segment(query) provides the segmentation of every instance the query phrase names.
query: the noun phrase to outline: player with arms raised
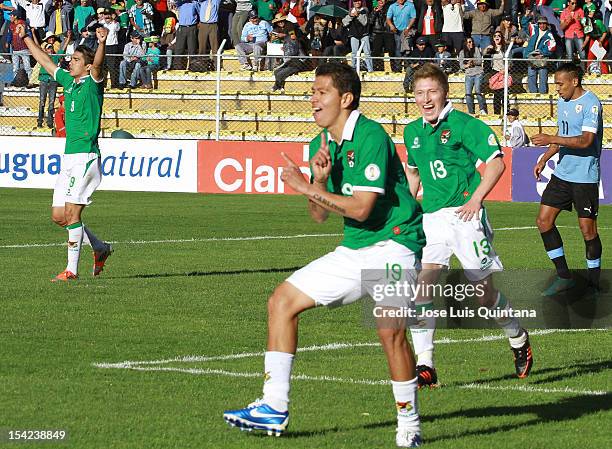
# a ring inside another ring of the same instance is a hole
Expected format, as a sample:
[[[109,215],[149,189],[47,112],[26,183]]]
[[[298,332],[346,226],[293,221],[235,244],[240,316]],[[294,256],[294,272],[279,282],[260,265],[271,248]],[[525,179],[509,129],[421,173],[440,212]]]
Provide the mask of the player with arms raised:
[[[24,40],[34,58],[64,88],[66,115],[66,143],[60,171],[54,190],[52,208],[52,221],[68,230],[68,261],[66,269],[55,277],[53,281],[66,281],[78,279],[78,264],[83,240],[90,243],[94,251],[93,276],[99,275],[112,249],[110,245],[98,239],[82,222],[81,216],[84,208],[91,203],[91,196],[101,182],[101,161],[98,139],[102,109],[104,84],[103,68],[107,30],[102,27],[96,29],[98,44],[96,52],[85,46],[77,46],[71,59],[69,71],[59,68],[33,39],[30,32],[20,25],[19,34]]]

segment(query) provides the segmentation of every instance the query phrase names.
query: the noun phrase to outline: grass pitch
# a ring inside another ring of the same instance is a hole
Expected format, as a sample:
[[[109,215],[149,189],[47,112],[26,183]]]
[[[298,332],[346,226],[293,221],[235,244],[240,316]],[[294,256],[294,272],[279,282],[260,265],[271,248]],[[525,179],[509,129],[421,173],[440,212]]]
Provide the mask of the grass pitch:
[[[45,443],[43,447],[106,448],[352,448],[394,447],[395,411],[390,386],[377,383],[388,378],[386,364],[374,330],[363,327],[360,304],[334,310],[319,309],[306,312],[300,320],[300,347],[312,347],[297,356],[293,373],[304,378],[293,382],[290,431],[279,439],[243,433],[226,426],[221,417],[223,410],[246,405],[260,395],[266,330],[266,301],[273,288],[294,270],[335,247],[340,239],[341,220],[334,217],[321,226],[310,221],[303,198],[284,196],[248,196],[97,192],[94,204],[85,212],[85,222],[103,239],[114,241],[115,252],[100,279],[90,278],[91,258],[88,248],[82,255],[79,282],[55,285],[49,280],[65,267],[65,234],[49,221],[50,191],[1,189],[0,251],[2,316],[0,320],[0,426],[5,439],[7,430],[66,429],[69,436],[64,443]],[[419,393],[424,439],[430,448],[601,448],[610,446],[612,338],[608,331],[533,333],[532,342],[536,364],[528,380],[514,380],[511,353],[504,338],[482,342],[483,335],[500,335],[499,330],[441,330],[437,332],[436,362],[443,387]],[[496,232],[496,248],[507,268],[552,269],[534,225],[536,204],[488,204],[493,228],[512,228]],[[563,213],[559,222],[571,268],[584,268],[584,246],[573,214]],[[612,207],[601,207],[600,220],[604,267],[612,266],[612,229],[606,227],[612,217]],[[38,443],[9,443],[4,439],[0,447],[39,447]],[[321,347],[333,343],[348,343],[343,347]]]

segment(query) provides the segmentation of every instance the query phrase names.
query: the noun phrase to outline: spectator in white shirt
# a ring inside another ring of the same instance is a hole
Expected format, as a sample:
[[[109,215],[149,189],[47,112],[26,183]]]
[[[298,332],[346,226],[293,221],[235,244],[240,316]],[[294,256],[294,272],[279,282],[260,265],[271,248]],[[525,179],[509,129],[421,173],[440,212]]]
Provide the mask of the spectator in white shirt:
[[[121,56],[117,56],[122,53],[119,44],[118,36],[120,29],[120,24],[110,10],[105,10],[103,14],[104,16],[102,24],[108,31],[106,43],[106,54],[105,63],[110,74],[111,82],[111,88],[119,88],[119,67],[121,60]]]
[[[529,140],[525,132],[523,127],[518,118],[519,114],[518,110],[514,108],[510,108],[507,113],[508,125],[505,134],[506,145],[513,148],[525,146],[529,145]]]
[[[447,49],[453,56],[457,56],[463,46],[464,37],[463,16],[464,7],[463,2],[465,0],[442,0],[443,21],[442,36],[447,45]]]
[[[46,21],[44,4],[39,0],[16,0],[18,5],[24,8],[26,12],[26,18],[33,32],[37,35],[38,43],[42,43],[44,38]]]

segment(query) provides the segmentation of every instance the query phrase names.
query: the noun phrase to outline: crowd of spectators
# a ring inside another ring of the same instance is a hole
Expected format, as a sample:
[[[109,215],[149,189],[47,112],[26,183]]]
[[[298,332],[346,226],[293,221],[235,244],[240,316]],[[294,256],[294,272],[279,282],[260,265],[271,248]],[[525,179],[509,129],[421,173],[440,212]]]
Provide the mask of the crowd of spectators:
[[[500,113],[505,79],[494,82],[504,70],[504,53],[512,42],[512,59],[527,59],[522,66],[527,73],[529,92],[547,93],[550,59],[579,58],[587,72],[598,74],[610,72],[604,60],[611,59],[608,35],[612,30],[612,0],[231,0],[63,0],[0,0],[2,19],[0,30],[0,52],[10,53],[14,73],[24,69],[28,87],[32,85],[32,67],[28,49],[15,31],[18,23],[26,23],[45,51],[63,56],[58,61],[66,67],[74,47],[81,45],[96,46],[95,29],[102,26],[108,29],[107,54],[118,55],[107,58],[111,87],[153,88],[155,73],[161,69],[208,71],[214,69],[214,57],[223,38],[227,41],[226,48],[235,48],[243,71],[278,70],[273,90],[282,90],[286,77],[303,70],[312,70],[323,58],[352,55],[352,64],[368,72],[379,71],[384,68],[382,56],[392,56],[390,67],[393,72],[405,72],[404,87],[410,90],[412,73],[425,60],[433,60],[450,73],[464,73],[468,108],[473,114],[475,94],[482,113],[488,112],[481,93],[486,81],[494,96],[493,107],[495,113]],[[361,60],[356,59],[359,52],[364,56]]]

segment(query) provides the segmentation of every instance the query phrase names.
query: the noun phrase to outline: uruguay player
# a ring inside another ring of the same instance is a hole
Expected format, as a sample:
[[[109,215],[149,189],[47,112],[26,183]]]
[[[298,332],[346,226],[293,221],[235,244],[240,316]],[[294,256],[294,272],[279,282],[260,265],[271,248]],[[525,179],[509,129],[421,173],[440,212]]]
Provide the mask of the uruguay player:
[[[559,152],[559,162],[542,196],[537,225],[542,237],[548,255],[555,265],[557,272],[557,277],[549,287],[543,292],[543,296],[551,296],[574,287],[575,282],[571,277],[564,254],[563,243],[559,232],[555,225],[555,221],[561,210],[572,211],[572,203],[576,210],[580,229],[584,238],[586,249],[586,259],[590,284],[595,290],[599,290],[599,285],[602,245],[597,230],[597,220],[599,200],[600,161],[603,131],[602,106],[595,94],[584,89],[581,84],[582,72],[580,68],[569,62],[559,67],[555,73],[556,89],[560,97],[558,101],[558,135],[538,134],[532,137],[532,142],[537,145],[550,147],[534,167],[534,174],[537,180],[549,159]]]

